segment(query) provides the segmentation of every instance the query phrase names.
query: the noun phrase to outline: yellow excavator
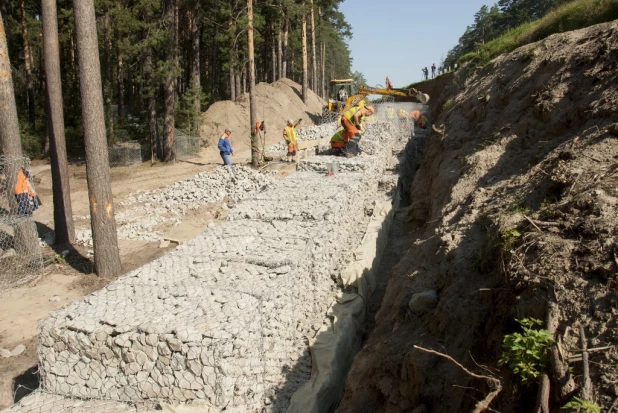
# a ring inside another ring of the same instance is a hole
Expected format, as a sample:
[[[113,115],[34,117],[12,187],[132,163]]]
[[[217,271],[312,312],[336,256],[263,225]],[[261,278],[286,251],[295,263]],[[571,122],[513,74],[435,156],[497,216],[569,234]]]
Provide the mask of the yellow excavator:
[[[359,105],[368,95],[381,95],[388,96],[411,97],[416,99],[425,105],[429,100],[429,96],[413,88],[406,89],[384,88],[377,88],[364,85],[361,85],[355,93],[353,93],[353,79],[333,79],[330,81],[331,87],[331,91],[329,100],[326,108],[329,112],[342,113],[351,107]]]

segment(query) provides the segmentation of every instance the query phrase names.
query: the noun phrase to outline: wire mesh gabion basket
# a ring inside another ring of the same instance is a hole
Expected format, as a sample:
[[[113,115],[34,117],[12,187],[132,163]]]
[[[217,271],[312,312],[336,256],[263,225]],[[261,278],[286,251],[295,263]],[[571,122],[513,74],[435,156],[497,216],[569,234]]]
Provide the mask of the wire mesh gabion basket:
[[[30,196],[29,193],[34,193],[29,171],[30,163],[28,158],[24,157],[0,155],[0,289],[14,288],[35,278],[41,274],[43,269],[43,258],[36,225],[32,214],[39,205],[38,197]],[[25,182],[30,183],[32,192],[16,194],[22,190],[16,186]]]

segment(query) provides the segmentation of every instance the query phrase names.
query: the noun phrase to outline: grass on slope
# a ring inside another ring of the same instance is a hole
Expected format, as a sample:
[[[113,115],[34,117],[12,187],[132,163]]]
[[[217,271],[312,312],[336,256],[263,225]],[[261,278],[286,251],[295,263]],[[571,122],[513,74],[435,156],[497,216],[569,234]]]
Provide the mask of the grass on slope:
[[[613,20],[618,19],[618,0],[575,0],[552,11],[542,18],[538,20],[522,25],[507,32],[503,35],[481,46],[477,52],[472,52],[462,56],[457,63],[461,64],[467,62],[479,65],[484,65],[494,58],[501,54],[510,52],[521,46],[543,39],[552,34],[574,30]]]

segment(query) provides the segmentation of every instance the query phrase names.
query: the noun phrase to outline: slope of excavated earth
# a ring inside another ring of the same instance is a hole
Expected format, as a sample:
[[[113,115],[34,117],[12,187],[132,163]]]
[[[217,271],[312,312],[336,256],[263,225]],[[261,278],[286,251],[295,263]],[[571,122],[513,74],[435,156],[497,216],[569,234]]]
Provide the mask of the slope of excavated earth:
[[[607,410],[618,396],[618,291],[618,115],[618,21],[581,30],[552,36],[499,57],[482,69],[462,68],[434,101],[432,120],[437,129],[427,138],[423,161],[412,183],[408,229],[416,240],[393,270],[374,329],[354,363],[346,384],[346,392],[338,412],[448,412],[469,411],[492,390],[485,380],[471,377],[445,358],[415,349],[415,345],[447,354],[473,372],[500,378],[502,389],[490,406],[500,412],[534,411],[540,385],[525,385],[504,366],[498,366],[504,335],[519,330],[515,319],[532,316],[549,324],[557,344],[551,347],[549,410],[557,411],[574,396],[588,399]],[[581,359],[580,326],[584,331],[588,348],[598,349],[589,355],[590,392],[582,392],[583,366]],[[420,300],[416,293],[436,291],[438,300]]]

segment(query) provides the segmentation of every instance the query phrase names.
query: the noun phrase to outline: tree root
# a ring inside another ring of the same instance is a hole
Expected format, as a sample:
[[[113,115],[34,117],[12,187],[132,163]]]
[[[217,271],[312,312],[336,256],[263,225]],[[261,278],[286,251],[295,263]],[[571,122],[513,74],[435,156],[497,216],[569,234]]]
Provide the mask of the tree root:
[[[429,353],[434,354],[447,359],[451,361],[466,373],[474,378],[483,379],[487,381],[492,391],[486,395],[484,399],[478,402],[472,412],[473,413],[479,413],[489,409],[489,407],[494,398],[502,391],[502,384],[500,380],[494,377],[475,374],[467,369],[453,358],[445,354],[432,350],[426,349],[416,345],[412,346],[419,350]]]

